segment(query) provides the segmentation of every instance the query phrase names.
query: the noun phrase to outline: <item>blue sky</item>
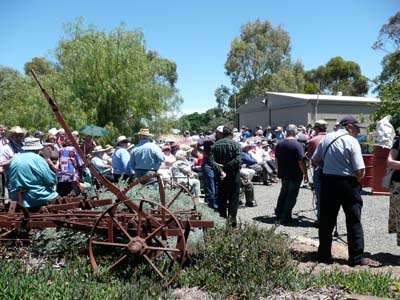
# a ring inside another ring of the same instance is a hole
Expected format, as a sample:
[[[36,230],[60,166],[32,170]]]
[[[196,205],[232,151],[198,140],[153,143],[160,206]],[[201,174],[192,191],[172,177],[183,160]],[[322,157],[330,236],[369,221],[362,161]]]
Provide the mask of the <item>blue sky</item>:
[[[182,110],[186,112],[202,112],[215,106],[214,90],[223,84],[229,86],[230,82],[225,73],[224,65],[233,39],[239,36],[241,25],[258,19],[268,20],[275,26],[281,26],[290,34],[293,60],[301,60],[307,70],[323,65],[332,57],[341,56],[346,60],[352,60],[359,64],[363,74],[369,78],[375,78],[381,71],[381,59],[385,53],[371,49],[382,25],[400,9],[400,0],[341,0],[330,1],[316,0],[248,0],[244,1],[228,0],[204,0],[200,1],[184,0],[157,1],[51,0],[0,0],[0,65],[7,66],[22,71],[23,65],[34,57],[47,57],[56,47],[60,39],[64,36],[63,25],[83,15],[87,23],[93,24],[100,30],[109,31],[124,22],[128,29],[141,29],[145,37],[147,49],[157,51],[160,55],[177,63],[178,71],[178,81],[177,85],[184,100]]]

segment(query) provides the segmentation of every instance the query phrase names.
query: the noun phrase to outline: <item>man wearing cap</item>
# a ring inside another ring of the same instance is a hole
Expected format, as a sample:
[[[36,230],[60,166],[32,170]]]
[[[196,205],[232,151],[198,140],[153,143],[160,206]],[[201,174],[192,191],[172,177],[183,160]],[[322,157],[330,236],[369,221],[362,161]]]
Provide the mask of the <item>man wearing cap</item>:
[[[126,136],[122,135],[117,138],[116,148],[112,156],[112,165],[114,181],[117,182],[122,177],[123,180],[128,180],[132,173],[131,168],[129,164],[131,156],[127,149],[128,148],[129,140]]]
[[[165,160],[164,155],[160,147],[152,142],[150,139],[151,135],[148,128],[143,128],[137,133],[139,137],[139,142],[134,148],[131,153],[130,162],[130,166],[135,174],[136,178],[138,178],[155,173],[159,170],[161,163]]]
[[[218,210],[221,217],[228,218],[232,227],[237,227],[237,212],[239,204],[240,184],[241,184],[240,177],[240,169],[242,164],[241,155],[241,145],[237,142],[233,141],[232,129],[224,125],[222,134],[223,138],[219,140],[213,145],[212,150],[211,163],[213,167],[220,175],[218,198]]]
[[[45,159],[38,155],[39,152],[43,147],[38,138],[25,138],[25,144],[22,148],[24,152],[14,157],[11,163],[9,172],[10,180],[10,198],[15,201],[18,201],[18,192],[22,192],[22,198],[24,207],[31,208],[33,211],[43,205],[56,198],[58,195],[52,188],[57,182],[56,174],[50,169]]]
[[[360,265],[366,265],[370,262],[363,257],[364,251],[364,236],[361,221],[361,211],[363,203],[361,195],[361,187],[359,182],[364,176],[365,172],[365,168],[360,145],[356,138],[360,131],[364,126],[355,118],[350,115],[341,119],[340,124],[340,129],[327,135],[319,144],[312,158],[314,163],[323,168],[323,174],[321,182],[321,206],[319,230],[319,238],[318,261],[328,263],[332,262],[331,246],[332,244],[332,234],[340,207],[342,207],[346,217],[346,221],[349,259],[347,263],[351,266]]]
[[[313,129],[314,129],[316,135],[310,140],[307,146],[307,155],[308,159],[311,159],[317,147],[322,140],[326,136],[327,126],[327,122],[324,120],[317,120],[314,125]],[[320,186],[321,168],[311,160],[311,162],[313,169],[313,186],[316,197],[317,221],[316,226],[318,226],[320,217]]]

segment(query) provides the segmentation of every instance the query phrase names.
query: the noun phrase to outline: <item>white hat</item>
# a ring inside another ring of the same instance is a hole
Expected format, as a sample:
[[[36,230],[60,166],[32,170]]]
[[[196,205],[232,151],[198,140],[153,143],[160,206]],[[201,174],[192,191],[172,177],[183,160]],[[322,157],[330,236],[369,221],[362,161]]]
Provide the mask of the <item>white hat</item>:
[[[185,144],[181,144],[179,148],[179,150],[185,151],[186,152],[194,150],[191,148],[193,147],[188,146],[190,145]]]
[[[128,142],[128,138],[126,136],[122,135],[123,136],[119,136],[117,139],[117,144],[118,144],[124,141]]]
[[[48,130],[48,134],[55,135],[59,132],[58,131],[56,128],[50,128],[52,129]]]
[[[92,153],[96,153],[108,151],[105,149],[103,149],[101,145],[96,146],[93,150]]]
[[[216,132],[224,133],[223,132],[224,127],[225,126],[221,125],[216,128]]]
[[[22,149],[25,150],[39,150],[43,149],[43,145],[40,143],[40,139],[39,138],[35,138],[29,137],[24,140],[24,146],[22,146]]]
[[[79,136],[79,132],[77,131],[72,131],[71,135],[72,134],[74,136]]]

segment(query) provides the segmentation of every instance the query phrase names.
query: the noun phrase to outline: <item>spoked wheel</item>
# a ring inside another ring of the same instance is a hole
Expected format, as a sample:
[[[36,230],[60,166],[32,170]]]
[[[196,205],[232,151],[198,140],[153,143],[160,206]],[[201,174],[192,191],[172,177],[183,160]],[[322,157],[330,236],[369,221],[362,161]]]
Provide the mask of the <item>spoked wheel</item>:
[[[158,189],[164,189],[165,199],[165,204],[166,208],[170,210],[175,214],[180,214],[186,212],[197,211],[197,208],[194,196],[193,195],[185,184],[180,183],[176,182],[165,181],[162,185],[158,185]],[[139,187],[135,196],[136,197],[142,199],[149,199],[149,191],[155,192],[153,185],[154,182],[147,182]]]
[[[89,256],[93,269],[120,270],[127,272],[136,273],[140,276],[143,275],[156,274],[162,281],[166,287],[175,279],[182,267],[186,253],[186,243],[183,230],[179,221],[169,210],[160,204],[149,200],[141,200],[138,213],[134,212],[127,208],[131,200],[114,204],[100,216],[93,227],[89,240]]]
[[[189,210],[196,211],[197,209],[195,198],[186,185],[181,183],[175,182],[165,182],[164,184],[166,192],[166,204],[167,208],[173,210],[171,211],[177,212],[181,210]]]

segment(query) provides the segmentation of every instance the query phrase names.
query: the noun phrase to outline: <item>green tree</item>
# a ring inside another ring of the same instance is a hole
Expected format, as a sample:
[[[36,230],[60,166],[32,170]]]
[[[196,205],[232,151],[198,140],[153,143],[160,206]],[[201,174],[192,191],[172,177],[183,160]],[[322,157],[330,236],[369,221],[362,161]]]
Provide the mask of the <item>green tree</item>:
[[[60,67],[60,79],[64,85],[68,86],[71,93],[66,101],[77,103],[77,107],[85,112],[87,118],[87,122],[103,126],[110,122],[121,132],[127,135],[135,133],[140,125],[140,118],[150,119],[154,116],[158,119],[169,110],[174,110],[180,105],[182,101],[175,87],[177,76],[175,63],[161,57],[155,52],[146,50],[142,32],[126,30],[124,24],[108,33],[98,31],[92,26],[85,26],[82,18],[76,23],[67,24],[65,30],[68,37],[61,41],[55,53]]]
[[[364,95],[368,92],[368,78],[362,75],[360,67],[356,62],[350,61],[346,61],[341,57],[335,57],[330,59],[325,66],[321,66],[306,72],[305,75],[306,84],[305,90],[312,90],[318,85],[320,90],[327,94],[336,94],[341,91],[345,95],[359,96]]]
[[[373,49],[389,52],[382,60],[382,73],[374,80],[377,85],[375,91],[377,91],[381,102],[376,112],[373,114],[372,118],[375,122],[387,115],[391,115],[391,123],[396,127],[400,126],[400,112],[399,108],[400,96],[400,12],[398,12],[389,19],[388,23],[383,25],[379,33],[378,40],[373,44]]]
[[[236,88],[240,89],[244,87],[249,81],[261,79],[264,75],[277,73],[281,69],[290,61],[290,38],[287,32],[280,27],[274,28],[269,21],[263,21],[257,20],[253,23],[248,23],[241,27],[241,32],[240,39],[235,38],[231,44],[231,48],[228,54],[228,58],[225,64],[226,74],[231,78],[231,82]]]
[[[36,57],[34,57],[31,61],[24,64],[24,69],[25,75],[30,76],[32,68],[34,70],[37,75],[47,75],[54,74],[56,70],[56,68],[55,64],[49,61],[44,58]]]
[[[280,27],[274,28],[269,21],[262,21],[258,20],[253,23],[248,23],[241,27],[241,33],[240,38],[235,38],[231,44],[231,48],[225,65],[226,73],[230,78],[232,84],[236,90],[231,96],[228,101],[229,107],[234,108],[236,103],[237,107],[255,97],[268,91],[281,92],[303,92],[304,86],[304,70],[301,62],[292,63],[290,53],[291,49],[290,44],[290,38],[287,32]]]

